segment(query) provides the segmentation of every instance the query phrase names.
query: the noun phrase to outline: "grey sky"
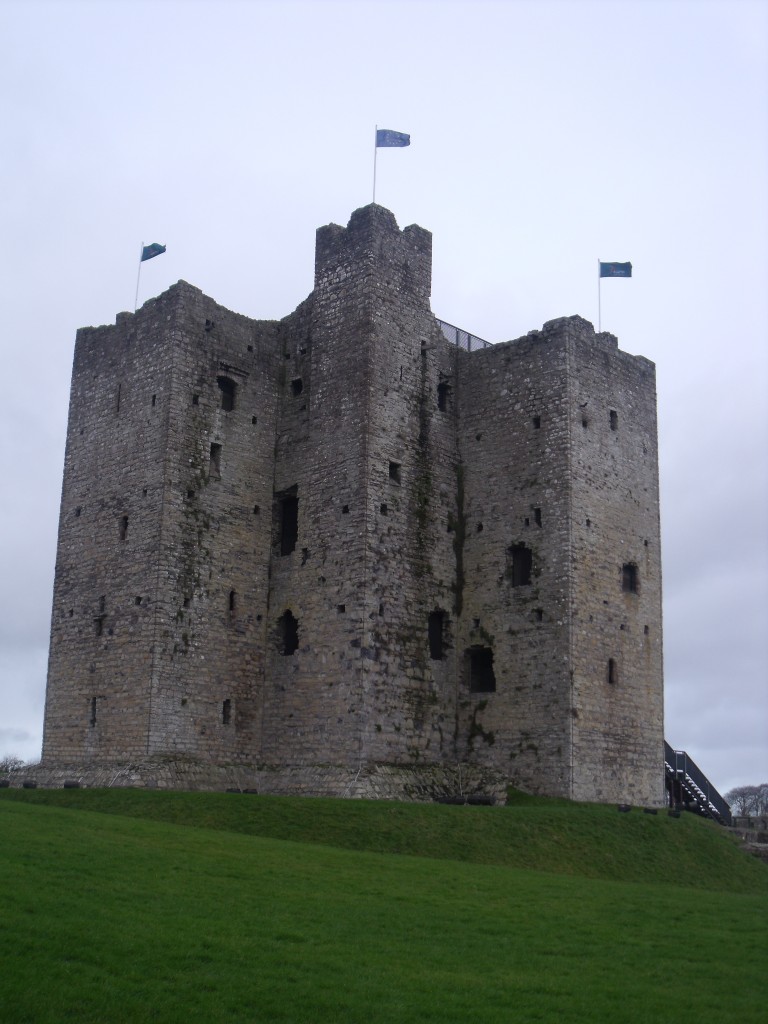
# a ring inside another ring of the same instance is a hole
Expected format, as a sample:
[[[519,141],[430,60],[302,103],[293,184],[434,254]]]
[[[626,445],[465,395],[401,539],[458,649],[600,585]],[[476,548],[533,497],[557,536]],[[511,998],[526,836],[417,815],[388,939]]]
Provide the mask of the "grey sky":
[[[433,309],[437,315],[493,342],[518,337],[554,317],[577,313],[597,322],[597,259],[634,262],[633,279],[602,282],[602,327],[616,334],[622,349],[654,359],[658,373],[665,601],[666,735],[674,747],[687,749],[720,789],[768,780],[768,4],[760,0],[442,2],[131,0],[1,0],[0,177],[3,397],[0,407],[3,472],[0,543],[0,752],[39,755],[54,559],[72,353],[76,327],[109,322],[133,305],[139,244],[158,240],[169,250],[142,267],[140,303],[183,277],[231,309],[256,318],[284,317],[311,291],[315,229],[371,201],[374,124],[412,134],[411,148],[379,151],[376,199],[404,225],[417,222],[434,233]]]

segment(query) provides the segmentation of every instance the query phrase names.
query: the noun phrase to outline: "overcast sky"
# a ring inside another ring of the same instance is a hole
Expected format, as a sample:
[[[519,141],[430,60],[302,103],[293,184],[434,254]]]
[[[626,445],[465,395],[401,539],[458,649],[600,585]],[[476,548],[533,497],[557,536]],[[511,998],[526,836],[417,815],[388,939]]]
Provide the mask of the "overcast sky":
[[[455,1],[205,0],[0,0],[0,181],[3,398],[0,405],[3,475],[0,528],[0,753],[39,757],[56,539],[74,336],[78,326],[113,323],[117,312],[133,309],[140,242],[166,243],[168,253],[142,265],[140,303],[183,278],[237,313],[276,319],[290,313],[312,288],[315,228],[339,222],[372,199],[374,125],[412,134],[411,148],[379,150],[376,199],[404,226],[415,222],[434,232],[433,311],[439,316],[493,342],[517,337],[558,316],[579,314],[597,323],[597,261],[633,261],[633,279],[602,282],[602,327],[618,335],[620,347],[657,363],[665,607],[666,737],[675,748],[686,749],[719,789],[768,781],[768,6],[764,0]]]

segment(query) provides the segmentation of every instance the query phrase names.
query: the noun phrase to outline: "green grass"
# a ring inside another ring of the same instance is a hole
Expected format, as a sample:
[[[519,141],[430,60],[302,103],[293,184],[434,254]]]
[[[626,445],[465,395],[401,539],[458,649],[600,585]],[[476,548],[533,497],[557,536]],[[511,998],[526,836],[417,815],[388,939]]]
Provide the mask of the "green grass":
[[[763,865],[738,851],[729,835],[717,825],[684,813],[679,819],[669,818],[664,810],[653,816],[637,809],[620,815],[614,806],[580,804],[511,793],[511,806],[495,808],[390,802],[253,796],[248,794],[166,792],[135,789],[76,790],[8,790],[0,790],[0,799],[39,803],[306,843],[317,843],[351,850],[412,855],[525,868],[620,881],[653,882],[739,892],[768,891],[768,872]]]
[[[34,791],[0,790],[0,1020],[5,1024],[161,1022],[284,1022],[294,1024],[385,1024],[534,1021],[681,1024],[760,1021],[768,993],[765,970],[768,871],[742,854],[719,831],[696,819],[616,813],[615,809],[536,801],[505,808],[470,808],[134,791]],[[708,884],[669,878],[678,859]],[[526,853],[532,842],[540,871],[515,865]]]

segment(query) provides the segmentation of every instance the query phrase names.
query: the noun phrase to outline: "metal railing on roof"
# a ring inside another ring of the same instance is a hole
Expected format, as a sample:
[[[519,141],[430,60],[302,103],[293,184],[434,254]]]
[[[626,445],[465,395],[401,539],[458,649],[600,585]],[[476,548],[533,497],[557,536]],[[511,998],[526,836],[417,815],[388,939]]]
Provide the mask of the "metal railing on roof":
[[[444,335],[448,341],[469,352],[479,349],[492,347],[491,343],[469,333],[455,326],[437,318],[437,321]]]

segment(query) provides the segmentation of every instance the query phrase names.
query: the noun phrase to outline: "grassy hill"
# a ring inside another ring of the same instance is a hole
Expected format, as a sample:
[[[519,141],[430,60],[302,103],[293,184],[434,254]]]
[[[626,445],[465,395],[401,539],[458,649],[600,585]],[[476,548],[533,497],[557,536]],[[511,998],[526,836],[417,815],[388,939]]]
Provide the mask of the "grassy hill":
[[[760,1020],[768,995],[765,966],[768,913],[768,870],[739,851],[721,830],[697,819],[523,798],[508,808],[486,808],[136,791],[0,791],[0,1020],[5,1024],[80,1022],[260,1022],[366,1024],[536,1021],[677,1024]]]

